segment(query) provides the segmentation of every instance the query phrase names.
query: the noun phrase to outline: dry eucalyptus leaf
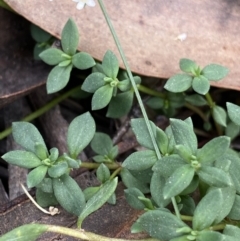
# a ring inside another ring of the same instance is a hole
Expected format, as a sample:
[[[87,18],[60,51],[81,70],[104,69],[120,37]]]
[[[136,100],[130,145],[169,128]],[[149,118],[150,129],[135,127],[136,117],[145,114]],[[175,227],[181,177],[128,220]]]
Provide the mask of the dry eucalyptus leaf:
[[[183,1],[177,0],[173,1],[155,0],[142,1],[136,0],[123,0],[119,1],[105,0],[106,7],[121,41],[122,45],[130,64],[132,71],[142,75],[167,78],[179,71],[178,63],[180,58],[189,58],[194,60],[202,66],[212,63],[217,63],[225,66],[229,68],[230,72],[229,76],[220,82],[214,82],[213,85],[215,86],[240,90],[240,68],[238,67],[240,60],[239,30],[240,24],[240,3],[236,1],[221,0],[217,1],[206,0],[200,1],[193,1],[189,0]],[[88,52],[97,59],[101,60],[107,49],[113,50],[116,54],[117,51],[98,4],[94,8],[87,7],[80,11],[76,9],[76,3],[70,0],[45,0],[41,1],[37,0],[5,0],[14,10],[32,22],[59,38],[62,28],[70,16],[77,22],[81,36],[81,41],[79,45],[79,50]]]

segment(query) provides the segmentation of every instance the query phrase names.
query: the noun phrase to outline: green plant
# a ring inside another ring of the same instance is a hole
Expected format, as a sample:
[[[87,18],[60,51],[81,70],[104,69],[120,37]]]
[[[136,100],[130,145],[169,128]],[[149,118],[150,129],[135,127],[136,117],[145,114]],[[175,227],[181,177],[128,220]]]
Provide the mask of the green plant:
[[[76,54],[76,50],[78,43],[78,34],[76,25],[71,18],[67,23],[62,33],[62,44],[63,50],[53,49],[46,50],[39,55],[46,63],[57,66],[50,72],[47,85],[48,92],[54,92],[63,88],[69,80],[70,72],[73,66],[82,69],[93,67],[92,73],[83,81],[82,90],[93,93],[92,102],[92,109],[96,110],[108,106],[107,117],[116,118],[127,114],[132,106],[134,93],[135,93],[144,117],[131,120],[131,126],[138,142],[145,149],[131,154],[121,163],[117,161],[118,155],[118,149],[113,144],[110,137],[103,133],[95,132],[95,122],[88,112],[74,119],[69,126],[67,139],[68,153],[59,154],[57,149],[53,148],[48,151],[42,137],[36,128],[31,124],[24,122],[13,123],[13,136],[16,142],[23,147],[26,151],[10,151],[2,157],[9,163],[31,169],[27,178],[27,187],[36,187],[36,197],[39,204],[44,207],[58,203],[69,212],[78,216],[78,230],[72,230],[67,228],[48,225],[31,224],[20,227],[0,237],[0,241],[12,240],[17,236],[19,240],[34,240],[44,232],[56,232],[87,240],[111,240],[80,229],[85,218],[107,202],[115,204],[116,200],[115,193],[119,175],[126,187],[125,194],[126,199],[132,207],[145,211],[131,227],[133,233],[145,231],[152,237],[144,240],[159,241],[187,241],[191,240],[202,241],[212,240],[217,241],[238,241],[240,234],[240,154],[231,148],[231,139],[239,135],[240,119],[240,107],[227,101],[227,111],[219,105],[215,104],[210,94],[210,85],[209,81],[222,79],[229,72],[226,68],[216,64],[211,64],[201,69],[194,61],[187,59],[180,60],[180,69],[186,73],[176,75],[170,78],[165,85],[165,89],[171,92],[158,92],[141,85],[140,77],[133,77],[115,32],[105,10],[102,0],[98,0],[117,45],[126,68],[126,72],[120,71],[117,58],[111,51],[107,51],[101,64],[96,64],[90,55],[81,52]],[[177,108],[185,106],[199,114],[206,124],[210,124],[212,116],[218,136],[199,147],[191,117],[184,120],[170,118],[170,124],[164,131],[148,119],[143,103],[138,90],[144,92],[150,96],[146,104],[154,109],[162,108],[165,114],[173,116]],[[96,177],[100,182],[99,186],[89,187],[82,191],[69,175],[69,170],[81,167],[96,169]],[[82,162],[78,159],[78,155],[89,143],[96,154],[93,158],[94,162]],[[208,106],[207,112],[201,111],[200,106]],[[194,193],[199,193],[200,199],[193,198]],[[124,105],[123,109],[119,110],[119,101]],[[231,128],[231,137],[222,134],[228,134]],[[60,80],[61,73],[68,73],[62,75],[64,80]],[[188,89],[193,89],[197,94],[193,93]]]

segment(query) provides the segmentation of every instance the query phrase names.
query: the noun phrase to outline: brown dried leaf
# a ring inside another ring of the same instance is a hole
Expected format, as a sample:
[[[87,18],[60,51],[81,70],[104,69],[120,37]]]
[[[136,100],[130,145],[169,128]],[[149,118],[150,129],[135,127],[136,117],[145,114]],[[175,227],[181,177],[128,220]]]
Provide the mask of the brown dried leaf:
[[[183,1],[178,0],[174,1],[152,0],[146,1],[132,0],[112,1],[106,0],[105,3],[114,25],[122,43],[131,67],[133,71],[142,75],[152,76],[164,78],[168,78],[179,71],[178,63],[180,58],[189,58],[195,60],[202,66],[212,63],[218,63],[227,67],[231,70],[229,76],[222,81],[213,83],[214,86],[240,90],[240,69],[238,65],[240,61],[240,46],[238,42],[240,35],[239,29],[240,25],[240,4],[236,1],[229,1],[225,0],[217,1],[204,0],[198,2],[189,0]],[[77,22],[81,35],[81,42],[78,49],[91,53],[96,59],[101,60],[106,50],[110,49],[117,53],[114,43],[98,5],[93,8],[87,7],[80,11],[76,9],[76,3],[69,0],[53,1],[23,0],[5,0],[14,10],[32,22],[38,25],[55,36],[59,38],[62,28],[70,16]],[[187,33],[187,38],[182,42],[176,39],[181,33]]]

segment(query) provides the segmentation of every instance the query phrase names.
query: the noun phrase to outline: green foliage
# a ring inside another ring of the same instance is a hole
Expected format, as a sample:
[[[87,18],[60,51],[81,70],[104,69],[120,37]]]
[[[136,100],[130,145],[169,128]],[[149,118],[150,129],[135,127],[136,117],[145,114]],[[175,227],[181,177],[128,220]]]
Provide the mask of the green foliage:
[[[59,204],[66,210],[70,213],[74,215],[79,216],[83,210],[86,204],[84,195],[82,191],[76,182],[70,176],[66,174],[58,178],[54,178],[53,181],[53,186],[54,194]]]
[[[113,146],[113,144],[111,138],[107,135],[103,133],[96,132],[91,142],[91,147],[94,151],[94,152],[98,154],[98,155],[93,157],[94,161],[102,163],[100,162],[103,162],[110,163],[116,161],[114,160],[118,154],[118,146]]]
[[[14,240],[23,241],[35,241],[39,236],[47,231],[48,227],[47,225],[39,224],[27,224],[14,229],[6,234],[0,237],[0,240],[3,241],[16,241]]]
[[[227,109],[229,117],[232,121],[236,125],[240,126],[240,107],[236,105],[229,102],[227,102],[226,105],[227,105]]]
[[[78,221],[78,227],[81,227],[81,225],[84,219],[89,215],[101,207],[111,196],[114,192],[117,186],[118,180],[118,178],[117,177],[112,180],[109,180],[103,184],[100,188],[96,193],[96,194],[91,197],[88,201],[85,207],[79,216]]]
[[[95,124],[94,120],[88,111],[87,113],[81,115],[75,118],[71,123],[68,129],[67,137],[67,141],[69,153],[71,157],[76,158],[81,151],[89,144],[93,137],[95,133]]]

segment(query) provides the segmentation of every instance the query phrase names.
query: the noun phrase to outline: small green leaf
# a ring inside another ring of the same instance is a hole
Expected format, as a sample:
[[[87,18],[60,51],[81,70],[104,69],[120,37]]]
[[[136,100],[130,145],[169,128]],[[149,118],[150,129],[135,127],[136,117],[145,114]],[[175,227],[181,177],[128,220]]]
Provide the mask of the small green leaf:
[[[233,185],[230,175],[224,171],[218,168],[209,166],[202,166],[197,173],[200,179],[204,182],[211,186],[218,187],[225,187]]]
[[[45,143],[41,135],[37,129],[33,124],[26,122],[13,122],[12,127],[13,137],[15,141],[16,142],[28,151],[35,153],[35,144],[37,143],[41,143],[45,148],[47,152],[47,149]]]
[[[83,70],[93,67],[95,64],[95,62],[93,58],[89,54],[84,52],[80,52],[80,53],[75,54],[72,59],[72,62],[75,67],[81,70]]]
[[[168,149],[169,143],[168,137],[164,131],[157,127],[156,128],[156,141],[159,148],[162,154],[164,155],[168,153]]]
[[[209,227],[215,223],[215,221],[219,214],[219,210],[221,210],[221,207],[224,201],[227,201],[223,199],[222,190],[219,188],[213,188],[204,196],[198,204],[194,212],[193,221],[193,229],[201,231],[202,230]]]
[[[175,148],[176,149],[179,156],[185,160],[185,161],[190,162],[192,158],[192,154],[190,149],[186,146],[182,145],[176,145]]]
[[[65,153],[64,156],[64,161],[66,161],[68,165],[69,168],[76,168],[76,169],[80,167],[81,162],[80,160],[76,160],[70,157]]]
[[[30,27],[31,33],[31,35],[34,40],[39,43],[46,42],[51,38],[51,35],[42,29],[37,26],[33,24],[32,23]]]
[[[223,241],[225,240],[223,235],[220,233],[215,231],[211,231],[205,230],[201,232],[199,232],[199,233],[196,240],[199,241]],[[228,241],[230,241],[229,239]]]
[[[182,233],[176,231],[179,229],[187,226],[184,222],[179,219],[174,215],[169,212],[161,210],[155,210],[153,211],[149,211],[140,216],[140,217],[137,221],[137,222],[151,237],[156,238],[160,240],[170,240],[177,237],[182,236]]]
[[[98,187],[90,187],[86,188],[83,192],[85,197],[86,202],[87,201],[92,197],[94,196],[96,192],[100,189],[100,186],[96,186]]]
[[[50,152],[49,159],[53,162],[55,162],[57,159],[59,155],[59,152],[57,148],[52,148],[48,151]]]
[[[20,150],[15,150],[17,151],[11,151],[2,156],[3,159],[10,164],[25,168],[29,169],[34,168],[41,165],[42,163],[41,161],[34,153]]]
[[[39,159],[44,160],[47,158],[48,158],[48,153],[45,147],[46,146],[41,143],[36,143],[35,146],[35,152],[38,158],[39,156]]]
[[[145,208],[145,207],[141,201],[140,201],[138,197],[144,197],[144,195],[139,189],[132,187],[134,188],[129,188],[125,190],[124,191],[125,196],[127,201],[129,205],[135,209],[142,210]]]
[[[179,194],[182,195],[187,195],[192,193],[196,190],[199,185],[199,179],[197,175],[196,174],[193,178],[193,179],[189,185],[190,186],[188,186]]]
[[[226,122],[227,116],[226,112],[222,107],[218,106],[214,106],[213,109],[213,119],[220,125],[226,127]]]
[[[150,136],[144,119],[142,118],[138,118],[136,119],[131,119],[131,126],[134,133],[139,144],[149,149],[154,150],[154,146],[153,146],[151,137]],[[154,136],[155,138],[156,136],[156,127],[154,123],[150,121],[150,123]]]
[[[65,60],[59,63],[58,66],[61,67],[66,67],[72,63],[72,61],[68,59],[69,60]],[[72,65],[71,64],[71,66],[72,66]]]
[[[108,155],[113,147],[113,144],[111,139],[108,135],[104,133],[96,132],[91,142],[91,147],[95,153],[102,155]]]
[[[70,124],[68,129],[67,140],[68,149],[71,156],[71,157],[75,159],[82,150],[89,144],[93,137],[95,133],[96,128],[94,120],[89,112],[87,112],[75,118]]]
[[[165,85],[164,88],[169,91],[172,92],[176,93],[183,92],[187,90],[191,87],[193,78],[189,75],[185,74],[178,74],[176,75],[175,75],[169,79],[168,80]]]
[[[178,169],[166,180],[166,184],[164,188],[163,193],[165,199],[173,197],[181,193],[191,182],[194,176],[195,172],[193,168],[189,164],[185,164]]]
[[[217,64],[210,64],[203,68],[202,72],[200,73],[208,79],[210,80],[217,81],[221,80],[222,79],[227,76],[227,75],[229,71],[227,68]]]
[[[39,166],[34,169],[30,172],[29,173],[27,176],[27,184],[28,188],[31,188],[36,186],[43,180],[46,175],[48,168],[48,167],[44,165],[40,165],[42,166]]]
[[[42,52],[41,53],[39,56],[46,64],[51,65],[56,65],[60,63],[61,62],[66,60],[66,57],[63,56],[64,52],[56,48],[50,48]]]
[[[113,96],[109,104],[108,109],[106,116],[112,118],[119,118],[127,115],[131,109],[133,103],[134,93],[132,90],[122,93],[118,94],[115,96]]]
[[[93,93],[101,87],[105,85],[105,83],[104,79],[105,75],[99,72],[95,72],[95,73],[90,74],[85,80],[81,88],[83,90],[90,93]]]
[[[42,46],[41,44],[35,44],[33,51],[33,56],[35,60],[41,60],[41,58],[39,56],[42,52],[50,48],[50,45],[47,44]]]
[[[58,164],[54,165],[48,169],[48,175],[52,178],[57,178],[61,176],[66,173],[67,173],[68,169],[68,164],[65,162],[59,162],[61,163],[56,163]]]
[[[239,135],[240,131],[240,125],[237,125],[231,121],[227,124],[227,126],[225,130],[225,135],[230,137],[232,141],[234,139]]]
[[[113,146],[108,155],[109,158],[113,160],[117,157],[119,149],[118,151],[118,145],[114,145],[116,146]]]
[[[130,173],[130,171],[125,168],[124,167],[121,171],[120,175],[121,175],[122,180],[124,184],[127,188],[131,188],[134,187],[138,189],[143,193],[147,193],[149,192],[149,188],[147,184],[142,182],[142,181],[139,180]]]
[[[230,213],[228,214],[228,218],[232,219],[233,220],[240,220],[240,195],[235,195],[234,203],[233,203]]]
[[[210,84],[208,79],[205,77],[201,75],[197,77],[194,77],[192,84],[192,86],[195,92],[199,93],[197,94],[201,94],[203,95],[207,94],[210,88]]]
[[[107,166],[102,163],[97,169],[96,173],[97,177],[97,178],[101,183],[105,183],[110,177],[110,172]]]
[[[202,96],[198,94],[192,94],[194,95],[189,95],[185,97],[185,101],[186,101],[196,106],[202,106],[207,105],[207,103],[206,99]]]
[[[170,176],[178,169],[182,166],[186,164],[186,162],[178,155],[175,154],[171,155],[162,157],[160,160],[159,159],[153,167],[152,169],[155,173],[156,172],[160,173],[160,175],[166,178],[167,178]]]
[[[237,125],[240,126],[240,106],[233,104],[229,102],[226,103],[227,107],[227,110],[229,117],[232,121],[233,122]]]
[[[110,180],[104,183],[99,190],[94,196],[89,199],[85,207],[82,212],[78,218],[78,227],[81,227],[81,225],[84,219],[92,213],[100,208],[104,203],[108,201],[108,200],[115,191],[118,183],[118,177],[116,177],[112,180]]]
[[[118,85],[117,86],[120,90],[124,92],[130,90],[132,86],[131,83],[132,82],[128,79],[124,79],[126,80],[119,81]]]
[[[58,205],[58,202],[55,197],[53,193],[43,192],[42,189],[38,188],[37,187],[36,194],[36,198],[37,202],[41,207],[45,207],[54,206]]]
[[[107,106],[109,103],[113,95],[113,90],[114,88],[108,84],[106,85],[105,85],[96,90],[96,91],[93,96],[92,101],[92,110],[96,110],[101,109]]]
[[[163,189],[165,185],[165,178],[161,176],[158,172],[154,172],[151,179],[150,188],[152,198],[157,205],[161,208],[166,207],[171,201],[171,199],[164,199],[163,194]]]
[[[47,90],[48,94],[54,93],[62,89],[66,86],[69,81],[70,75],[70,73],[72,69],[72,65],[69,65],[66,67],[55,66],[51,71],[48,76],[47,83]]]
[[[192,198],[189,196],[181,196],[181,200],[180,204],[183,205],[182,209],[180,210],[181,212],[181,214],[186,215],[193,216],[193,215],[195,208],[195,203],[193,199],[194,198]]]
[[[223,156],[228,149],[230,144],[230,138],[226,136],[220,136],[222,137],[217,137],[213,139],[206,144],[200,149],[198,150],[197,154],[197,158],[200,163],[210,165],[216,160],[220,157]]]
[[[82,191],[76,182],[70,176],[66,174],[58,178],[54,179],[53,180],[53,187],[55,196],[60,205],[67,211],[72,214],[78,216],[80,215],[85,206],[85,199],[84,195]]]
[[[112,205],[115,205],[116,203],[117,197],[116,199],[116,195],[114,192],[110,197],[107,202],[108,203]]]
[[[179,65],[181,70],[184,72],[189,73],[193,73],[196,68],[197,70],[198,66],[194,61],[193,61],[189,59],[183,58],[184,59],[180,59]]]
[[[124,167],[128,169],[129,170],[136,170],[138,171],[145,170],[152,167],[157,161],[158,160],[156,155],[155,151],[149,150],[143,150],[145,151],[140,151],[132,153],[131,155],[126,158],[122,165],[122,167]]]
[[[150,97],[146,102],[147,106],[148,106],[153,109],[162,109],[164,106],[164,99],[157,97]]]
[[[40,182],[37,186],[37,189],[41,189],[43,192],[48,193],[53,193],[52,180],[51,178],[44,178],[41,183]]]
[[[231,237],[238,238],[239,240],[240,234],[240,228],[236,226],[230,225],[226,225],[223,231],[223,234],[226,235],[230,236]]]
[[[35,241],[39,236],[47,231],[49,227],[47,226],[49,225],[39,224],[29,224],[21,226],[17,228],[16,228],[0,237],[0,240],[3,241]]]
[[[197,139],[192,126],[187,123],[186,120],[192,120],[189,118],[184,121],[177,119],[170,119],[171,126],[172,132],[173,133],[176,144],[179,145],[179,144],[188,147],[191,151],[194,155],[197,149],[198,145]]]
[[[113,79],[115,79],[117,76],[119,69],[119,65],[118,60],[115,54],[109,50],[105,53],[105,54],[103,58],[102,65],[103,70],[106,75],[107,76]]]
[[[101,155],[97,155],[93,157],[93,160],[98,163],[102,163],[105,162],[108,163],[113,161],[108,159],[108,157],[106,160],[106,157]]]
[[[66,54],[73,55],[74,55],[77,49],[78,44],[79,40],[79,34],[77,26],[74,21],[70,18],[65,25],[62,31],[61,38],[61,42],[63,50]]]

